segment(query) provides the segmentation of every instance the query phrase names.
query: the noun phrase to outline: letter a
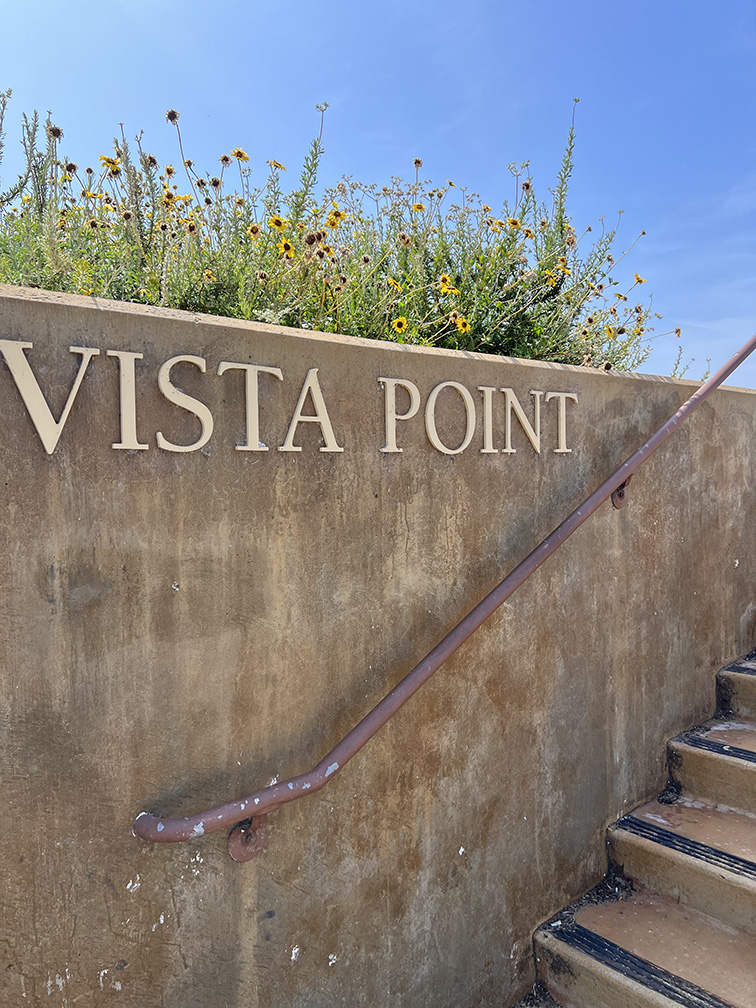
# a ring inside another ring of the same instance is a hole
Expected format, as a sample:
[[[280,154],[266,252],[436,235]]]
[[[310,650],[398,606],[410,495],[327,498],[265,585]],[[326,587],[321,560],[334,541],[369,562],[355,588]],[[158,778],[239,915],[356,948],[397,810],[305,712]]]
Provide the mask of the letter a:
[[[293,440],[296,433],[298,424],[303,422],[316,423],[320,425],[322,436],[325,444],[318,449],[322,452],[344,452],[343,448],[338,446],[322,393],[318,379],[318,368],[313,367],[308,370],[284,444],[277,449],[282,452],[301,452],[302,448],[293,444]],[[314,415],[302,415],[302,409],[309,393],[316,411]]]

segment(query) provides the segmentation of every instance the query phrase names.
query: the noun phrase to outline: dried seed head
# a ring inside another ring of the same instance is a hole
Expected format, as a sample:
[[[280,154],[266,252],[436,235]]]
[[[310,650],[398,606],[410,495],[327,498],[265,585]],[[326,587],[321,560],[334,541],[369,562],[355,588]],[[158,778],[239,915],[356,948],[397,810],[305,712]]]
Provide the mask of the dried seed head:
[[[166,122],[176,125],[180,116],[179,112],[174,109],[169,109],[166,113]]]
[[[583,366],[590,367],[592,364],[592,358],[590,355],[586,355],[583,357],[582,364]]]
[[[149,167],[157,167],[158,162],[155,156],[150,154],[146,156],[146,161]]]
[[[78,170],[78,166],[72,162],[68,162],[65,166],[66,173],[73,174]]]
[[[204,205],[207,206],[211,206],[213,202],[211,198],[207,195],[204,199]]]
[[[217,177],[212,177],[210,180],[210,184],[214,189],[219,189],[221,185],[221,180]]]
[[[49,124],[46,129],[47,129],[48,136],[56,141],[61,139],[64,135],[62,129],[56,125],[52,124]]]
[[[365,254],[361,257],[361,261],[363,265],[366,265],[370,263],[370,256],[366,254]]]
[[[309,233],[304,237],[304,241],[306,245],[311,246],[315,244],[318,240],[317,235],[313,233]]]
[[[612,366],[611,362],[607,361],[605,361],[601,366],[602,369],[607,372],[611,370]]]
[[[90,167],[88,167],[85,169],[85,173],[89,175],[90,175],[94,174],[94,170]]]
[[[204,189],[207,185],[207,181],[203,178],[198,178],[194,181],[198,189]]]
[[[268,278],[267,273],[264,271],[259,271],[257,275],[258,279],[262,282],[266,282]]]
[[[418,169],[423,166],[423,162],[421,158],[417,157],[413,159],[413,166],[416,168],[414,169]]]
[[[132,214],[129,210],[125,210],[122,214],[122,218],[124,221],[128,221],[132,218]]]
[[[218,159],[224,167],[225,167],[231,164],[231,157],[225,154],[224,154]]]
[[[406,247],[411,246],[412,242],[410,237],[404,231],[398,233],[397,239],[402,245]]]
[[[521,185],[523,192],[528,193],[532,190],[532,186],[530,181],[526,180]]]

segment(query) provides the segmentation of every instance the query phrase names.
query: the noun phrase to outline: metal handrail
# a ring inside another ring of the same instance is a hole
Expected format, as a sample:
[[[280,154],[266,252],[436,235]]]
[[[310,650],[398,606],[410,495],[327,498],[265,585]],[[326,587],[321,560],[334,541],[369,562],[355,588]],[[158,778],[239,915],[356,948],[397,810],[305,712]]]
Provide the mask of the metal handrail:
[[[743,361],[756,347],[756,334],[697,390],[665,423],[491,591],[319,762],[309,771],[281,782],[270,785],[241,798],[186,817],[168,818],[141,812],[134,822],[133,833],[143,839],[158,842],[175,842],[193,839],[230,826],[234,827],[229,838],[229,851],[235,860],[248,860],[261,852],[264,841],[266,816],[286,803],[304,797],[323,788],[438,669],[591,514],[610,496],[616,508],[624,506],[627,483],[638,468],[673,432]]]

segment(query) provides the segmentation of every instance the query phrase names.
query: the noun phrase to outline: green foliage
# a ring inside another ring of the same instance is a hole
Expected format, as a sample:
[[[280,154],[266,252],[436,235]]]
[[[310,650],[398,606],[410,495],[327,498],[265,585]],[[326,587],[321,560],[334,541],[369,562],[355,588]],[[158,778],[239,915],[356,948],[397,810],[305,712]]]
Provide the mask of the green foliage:
[[[602,367],[635,368],[649,353],[651,307],[636,299],[635,288],[646,282],[639,276],[623,291],[612,277],[615,230],[602,227],[596,239],[575,233],[565,206],[573,159],[574,125],[570,132],[556,186],[549,201],[538,201],[525,166],[512,166],[517,196],[495,212],[476,195],[448,181],[441,187],[420,179],[421,159],[414,159],[415,180],[392,179],[389,186],[368,185],[345,178],[333,187],[318,190],[318,170],[323,151],[321,105],[321,135],[312,142],[293,192],[282,191],[283,166],[271,159],[266,179],[256,186],[248,156],[240,147],[221,157],[218,174],[200,173],[184,153],[178,113],[170,109],[165,118],[176,131],[181,168],[160,164],[143,149],[141,134],[131,148],[122,133],[94,171],[61,157],[62,130],[46,119],[44,151],[39,148],[39,116],[23,117],[24,173],[0,198],[0,281],[358,336]],[[2,155],[3,121],[10,92],[0,93],[0,159]]]

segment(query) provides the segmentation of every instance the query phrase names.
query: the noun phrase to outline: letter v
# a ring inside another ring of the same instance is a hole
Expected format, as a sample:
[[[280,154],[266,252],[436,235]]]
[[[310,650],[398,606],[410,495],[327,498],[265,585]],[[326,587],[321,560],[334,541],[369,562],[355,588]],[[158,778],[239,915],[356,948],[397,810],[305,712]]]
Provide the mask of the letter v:
[[[56,422],[23,350],[33,348],[33,343],[7,340],[0,340],[0,349],[10,370],[31,419],[47,453],[52,454],[56,447],[76,397],[91,358],[100,353],[99,349],[70,346],[69,352],[82,354],[80,366],[59,420]]]

